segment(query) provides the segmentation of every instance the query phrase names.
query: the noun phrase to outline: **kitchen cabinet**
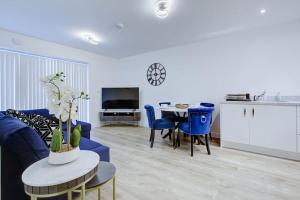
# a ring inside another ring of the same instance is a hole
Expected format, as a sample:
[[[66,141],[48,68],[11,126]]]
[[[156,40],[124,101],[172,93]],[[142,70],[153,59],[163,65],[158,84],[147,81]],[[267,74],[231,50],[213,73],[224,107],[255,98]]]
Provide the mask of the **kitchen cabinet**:
[[[293,104],[269,103],[243,102],[237,102],[231,103],[227,102],[221,104],[220,114],[221,116],[221,145],[225,147],[239,148],[238,149],[262,153],[268,152],[267,154],[275,155],[279,154],[281,158],[284,155],[288,155],[289,158],[295,158],[289,154],[292,153],[296,153],[300,151],[300,144],[298,132],[300,128],[299,124],[300,114],[300,104]],[[300,154],[298,154],[296,159],[300,158]]]
[[[252,108],[250,120],[250,144],[252,145],[281,150],[287,151],[296,152],[297,147],[296,136],[296,107],[290,106],[284,106],[262,105],[253,105]]]
[[[250,107],[246,105],[243,106],[235,104],[227,104],[226,106],[222,106],[221,113],[222,118],[221,123],[222,130],[221,133],[221,138],[227,141],[230,141],[239,143],[248,144],[249,142],[250,137],[249,120],[249,109]]]

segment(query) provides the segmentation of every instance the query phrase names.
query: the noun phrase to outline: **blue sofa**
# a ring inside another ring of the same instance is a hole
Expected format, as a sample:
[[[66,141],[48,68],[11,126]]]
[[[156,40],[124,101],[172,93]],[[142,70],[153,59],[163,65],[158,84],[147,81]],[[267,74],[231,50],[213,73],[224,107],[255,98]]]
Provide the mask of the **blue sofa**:
[[[25,193],[23,184],[21,180],[21,176],[24,170],[33,163],[49,155],[49,150],[46,144],[34,130],[19,120],[10,116],[6,116],[4,112],[0,112],[0,134],[1,156],[1,200],[21,200],[29,199]],[[99,154],[101,161],[110,161],[109,147],[105,146],[94,141],[90,140],[90,134],[91,126],[89,123],[77,121],[77,123],[82,125],[82,136],[80,144],[80,150],[90,150]],[[48,118],[52,117],[47,109],[38,109],[34,110],[22,110],[26,115],[33,114],[38,114]],[[53,200],[57,200],[66,199],[65,195],[60,197],[47,198]],[[63,126],[64,134],[66,136],[66,126]]]

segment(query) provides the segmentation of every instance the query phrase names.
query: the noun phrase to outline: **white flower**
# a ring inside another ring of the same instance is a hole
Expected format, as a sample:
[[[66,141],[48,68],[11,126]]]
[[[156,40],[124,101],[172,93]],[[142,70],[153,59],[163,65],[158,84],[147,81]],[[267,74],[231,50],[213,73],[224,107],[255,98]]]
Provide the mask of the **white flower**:
[[[82,92],[79,92],[67,85],[63,82],[64,77],[65,77],[63,73],[58,73],[56,74],[50,75],[42,79],[41,80],[43,84],[43,85],[47,91],[48,99],[48,106],[50,113],[55,115],[57,118],[61,118],[62,121],[68,121],[72,120],[72,121],[75,125],[78,118],[78,99],[84,99],[88,101],[89,97],[86,93]],[[68,141],[70,141],[70,133],[68,130],[68,137]],[[68,129],[69,131],[70,130],[69,123],[68,124]]]
[[[63,122],[64,121],[71,120],[75,123],[78,118],[78,99],[89,99],[88,95],[83,92],[79,92],[77,91],[73,88],[63,82],[64,77],[63,73],[56,73],[58,74],[53,74],[41,79],[43,85],[47,91],[48,97],[48,107],[51,114],[54,114],[57,118],[62,117]]]

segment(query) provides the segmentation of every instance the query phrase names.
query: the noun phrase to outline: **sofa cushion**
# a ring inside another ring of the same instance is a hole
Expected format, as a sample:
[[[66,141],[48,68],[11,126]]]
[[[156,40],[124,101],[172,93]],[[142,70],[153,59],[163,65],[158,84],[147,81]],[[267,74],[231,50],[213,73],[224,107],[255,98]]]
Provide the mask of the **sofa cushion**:
[[[6,116],[0,119],[0,145],[12,152],[17,156],[20,163],[24,168],[24,169],[34,162],[48,156],[49,152],[47,147],[41,138],[37,135],[35,131],[19,120],[10,116]]]
[[[81,150],[88,150],[93,151],[100,155],[100,159],[101,161],[105,161],[109,162],[110,161],[109,148],[94,141],[87,139],[83,137],[81,137],[80,145],[79,146]]]
[[[90,150],[98,147],[102,145],[94,141],[81,137],[80,144],[80,149],[83,150]]]
[[[91,124],[86,122],[79,121],[75,121],[77,122],[75,126],[72,122],[71,127],[71,132],[72,132],[76,125],[80,124],[82,129],[81,134],[81,136],[86,138],[89,139],[90,139]],[[66,133],[67,129],[67,124],[65,123],[63,123],[63,131],[65,131]]]
[[[19,120],[13,117],[9,116],[0,117],[0,142],[2,155],[1,156],[2,161],[1,165],[2,169],[2,183],[6,183],[1,185],[1,194],[3,200],[26,199],[28,198],[24,191],[24,186],[21,180],[21,176],[23,171],[29,166],[33,163],[43,158],[47,157],[49,153],[48,149],[45,144],[35,131]]]
[[[1,111],[0,113],[0,117],[4,117],[5,116]]]
[[[59,127],[59,123],[57,122],[40,115],[34,114],[30,114],[28,118],[32,126],[44,141],[47,145],[49,148],[52,140],[53,131],[54,129]]]
[[[21,121],[13,117],[7,115],[5,116],[0,118],[0,144],[4,142],[7,138],[10,135],[18,131],[19,130],[24,128],[28,126]]]

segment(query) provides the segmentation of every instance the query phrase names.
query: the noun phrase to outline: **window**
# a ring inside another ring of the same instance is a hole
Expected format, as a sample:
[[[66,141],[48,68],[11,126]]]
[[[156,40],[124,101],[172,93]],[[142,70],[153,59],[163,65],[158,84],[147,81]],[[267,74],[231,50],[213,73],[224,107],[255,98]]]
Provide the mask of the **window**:
[[[0,110],[5,110],[11,108],[19,110],[20,109],[26,109],[47,108],[47,98],[45,89],[42,87],[40,79],[45,76],[59,72],[64,72],[66,75],[66,83],[67,83],[79,91],[84,91],[88,92],[88,64],[86,63],[62,59],[30,54],[3,49],[0,49]],[[79,106],[79,119],[87,121],[89,120],[89,112],[88,101],[80,100],[78,104]]]

